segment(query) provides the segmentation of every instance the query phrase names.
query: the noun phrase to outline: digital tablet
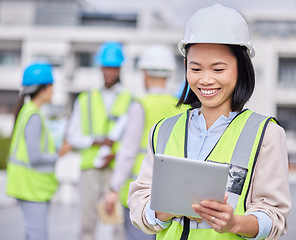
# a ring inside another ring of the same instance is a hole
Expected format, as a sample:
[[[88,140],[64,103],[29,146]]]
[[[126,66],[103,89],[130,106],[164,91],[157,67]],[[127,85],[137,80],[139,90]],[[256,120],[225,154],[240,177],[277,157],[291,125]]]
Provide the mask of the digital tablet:
[[[151,199],[150,206],[153,210],[175,214],[184,216],[199,217],[198,213],[195,213],[191,206],[194,203],[199,203],[203,200],[215,200],[223,202],[230,165],[226,164],[202,161],[159,154],[155,154],[154,158]]]

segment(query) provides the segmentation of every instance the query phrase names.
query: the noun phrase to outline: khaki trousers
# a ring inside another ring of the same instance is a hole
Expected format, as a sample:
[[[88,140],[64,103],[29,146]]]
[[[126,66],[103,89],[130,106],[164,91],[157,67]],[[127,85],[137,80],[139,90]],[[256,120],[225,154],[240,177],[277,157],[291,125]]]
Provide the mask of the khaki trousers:
[[[83,170],[81,174],[80,190],[81,194],[80,202],[81,206],[81,229],[80,240],[95,240],[97,221],[100,225],[100,230],[103,227],[98,218],[97,207],[97,203],[102,200],[104,196],[109,190],[109,186],[112,170],[108,168],[103,169],[93,169]],[[116,224],[118,225],[113,225],[111,240],[114,239],[124,239],[124,235],[123,226]]]

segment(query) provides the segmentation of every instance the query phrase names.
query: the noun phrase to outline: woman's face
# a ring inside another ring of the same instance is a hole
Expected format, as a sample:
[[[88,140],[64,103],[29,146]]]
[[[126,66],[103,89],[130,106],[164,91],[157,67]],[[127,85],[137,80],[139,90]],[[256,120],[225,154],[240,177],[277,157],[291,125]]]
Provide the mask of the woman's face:
[[[53,86],[52,84],[48,84],[44,90],[43,94],[44,102],[50,102],[52,97],[53,91]]]
[[[237,80],[237,60],[232,54],[230,50],[226,45],[218,44],[205,44],[195,44],[189,47],[187,58],[187,77],[189,85],[192,90],[196,95],[202,104],[202,110],[215,110],[225,112],[223,111],[231,112],[231,102],[232,96]]]

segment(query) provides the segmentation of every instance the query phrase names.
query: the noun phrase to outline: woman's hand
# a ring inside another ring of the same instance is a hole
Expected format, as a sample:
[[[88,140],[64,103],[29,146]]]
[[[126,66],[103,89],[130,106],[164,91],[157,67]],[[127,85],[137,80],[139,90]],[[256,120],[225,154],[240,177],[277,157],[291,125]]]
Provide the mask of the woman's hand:
[[[168,221],[174,217],[177,217],[173,214],[163,212],[155,211],[155,214],[156,218],[163,222],[164,222]]]
[[[155,214],[157,219],[158,219],[163,222],[169,221],[171,219],[175,217],[177,218],[180,217],[180,218],[184,216],[178,215],[177,215],[161,212],[156,211]],[[190,217],[187,216],[187,218],[191,219],[189,220],[194,220],[198,222],[199,223],[203,222],[202,221],[202,218],[198,218]]]
[[[233,213],[233,209],[231,205],[227,203],[228,194],[226,193],[224,198],[224,202],[223,203],[214,201],[203,201],[199,204],[193,204],[192,207],[196,213],[198,213],[202,218],[204,220],[212,226],[214,230],[220,233],[230,232],[234,232],[235,222],[235,216]]]
[[[193,204],[192,207],[196,213],[198,213],[202,218],[204,220],[210,225],[211,225],[214,230],[220,233],[226,233],[226,232],[238,234],[245,237],[253,238],[257,236],[259,229],[259,225],[256,217],[252,215],[241,215],[243,216],[233,214],[233,209],[231,205],[227,203],[228,193],[226,193],[224,199],[223,203],[215,201],[203,201],[199,204]]]
[[[192,217],[187,216],[187,218],[191,219],[189,220],[194,220],[198,222],[199,223],[200,223],[204,220],[202,218],[198,218]]]

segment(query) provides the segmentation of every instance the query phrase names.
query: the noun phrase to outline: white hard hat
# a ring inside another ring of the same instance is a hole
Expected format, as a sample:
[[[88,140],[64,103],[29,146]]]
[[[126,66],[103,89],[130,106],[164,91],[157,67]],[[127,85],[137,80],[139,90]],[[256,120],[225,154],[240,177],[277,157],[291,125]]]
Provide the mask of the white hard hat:
[[[146,70],[149,75],[157,77],[169,77],[169,76],[175,68],[176,66],[174,54],[172,52],[168,47],[161,45],[153,45],[149,47],[141,54],[138,64],[138,67],[142,70]]]
[[[214,4],[212,6],[198,10],[189,20],[186,25],[183,39],[178,45],[179,50],[184,57],[185,55],[185,45],[192,43],[211,43],[224,44],[239,45],[247,47],[247,51],[250,58],[253,58],[255,55],[255,51],[251,44],[249,37],[249,32],[247,24],[244,18],[234,9],[229,8],[225,7],[220,4]]]

